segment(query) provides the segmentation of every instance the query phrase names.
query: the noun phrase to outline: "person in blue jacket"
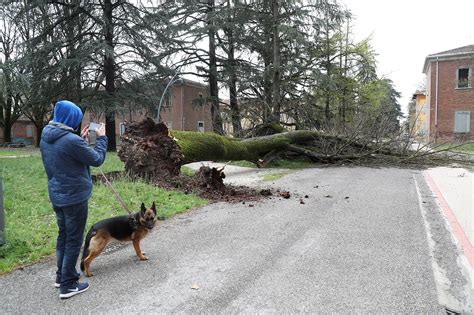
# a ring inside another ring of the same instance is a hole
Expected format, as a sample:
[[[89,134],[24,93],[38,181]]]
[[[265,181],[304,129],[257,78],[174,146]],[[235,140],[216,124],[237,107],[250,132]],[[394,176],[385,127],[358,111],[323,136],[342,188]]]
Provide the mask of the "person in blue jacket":
[[[95,130],[97,137],[95,148],[90,147],[86,141],[89,131],[89,125],[83,129],[80,136],[75,133],[80,125],[83,117],[81,109],[71,101],[63,100],[56,103],[54,108],[53,119],[43,130],[41,137],[40,146],[43,162],[47,175],[49,197],[56,215],[57,223],[59,229],[56,246],[57,267],[55,287],[60,288],[60,298],[65,299],[88,290],[89,284],[78,282],[80,274],[76,271],[76,265],[83,240],[83,236],[88,213],[88,201],[91,196],[93,184],[91,179],[90,166],[100,166],[105,160],[107,144],[104,125]]]

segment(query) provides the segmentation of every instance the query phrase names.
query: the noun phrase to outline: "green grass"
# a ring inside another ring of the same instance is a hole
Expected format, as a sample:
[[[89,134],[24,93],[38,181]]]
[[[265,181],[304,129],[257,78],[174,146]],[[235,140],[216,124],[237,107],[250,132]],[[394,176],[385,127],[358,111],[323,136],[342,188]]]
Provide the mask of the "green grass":
[[[448,144],[443,145],[440,147],[436,147],[436,149],[441,150],[439,149],[444,149],[452,147],[451,151],[458,152],[462,152],[467,153],[474,154],[474,143],[469,143],[459,146],[456,144],[452,144],[448,145]]]
[[[298,169],[302,169],[312,167],[314,166],[314,164],[310,162],[299,160],[276,160],[271,162],[265,167],[268,168],[277,168]],[[242,160],[240,161],[233,161],[228,164],[231,165],[243,167],[257,168],[256,164],[253,163],[248,161]]]
[[[5,156],[36,156],[40,154],[39,149],[33,148],[23,148],[13,149],[1,148],[0,151],[0,157]]]
[[[0,177],[3,177],[4,189],[6,236],[7,243],[0,247],[0,273],[8,272],[19,266],[35,262],[44,257],[54,254],[57,231],[56,219],[48,198],[47,187],[47,180],[40,157],[36,156],[16,159],[0,159]],[[176,213],[207,204],[207,200],[195,196],[173,191],[167,191],[142,182],[134,182],[124,179],[113,183],[124,201],[132,211],[138,210],[142,201],[148,206],[155,200],[159,216],[169,217]],[[89,204],[89,216],[86,229],[95,222],[108,217],[126,214],[107,186],[98,183],[94,188]],[[123,165],[115,154],[108,154],[103,167],[104,171],[112,171],[123,170]],[[94,173],[98,172],[95,168]]]
[[[230,165],[242,167],[256,168],[257,167],[256,164],[253,163],[245,160],[242,160],[238,161],[232,161],[228,164]]]
[[[102,166],[100,167],[105,173],[115,171],[125,171],[124,164],[119,158],[116,153],[114,153],[108,152],[106,155],[106,159]],[[100,174],[99,169],[97,168],[91,168],[93,174]]]
[[[180,170],[181,172],[181,174],[188,176],[193,176],[196,172],[196,171],[186,166],[182,166]]]
[[[276,173],[266,174],[263,178],[264,181],[272,181],[277,180],[291,173],[289,172],[280,172]]]
[[[276,168],[297,169],[302,169],[307,168],[314,167],[315,164],[311,163],[311,162],[299,160],[278,160],[270,162],[267,166],[267,168]]]
[[[471,153],[472,155],[474,152],[474,143],[467,143],[463,144],[457,143],[442,143],[440,144],[434,144],[430,146],[434,151],[447,150],[453,152]]]

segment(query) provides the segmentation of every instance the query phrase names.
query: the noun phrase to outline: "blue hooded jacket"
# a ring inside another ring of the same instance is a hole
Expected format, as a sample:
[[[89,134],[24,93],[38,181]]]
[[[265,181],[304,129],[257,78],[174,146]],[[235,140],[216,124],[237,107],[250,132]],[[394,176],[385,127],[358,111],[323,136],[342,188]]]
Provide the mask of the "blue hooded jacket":
[[[70,101],[60,101],[56,103],[54,110],[54,119],[43,130],[41,137],[40,146],[43,162],[48,178],[48,190],[50,199],[53,205],[60,207],[68,206],[84,202],[90,198],[92,191],[92,182],[90,172],[90,166],[100,166],[105,160],[107,144],[107,136],[101,136],[97,138],[95,148],[91,148],[81,137],[73,132],[80,125],[83,116],[80,108]]]

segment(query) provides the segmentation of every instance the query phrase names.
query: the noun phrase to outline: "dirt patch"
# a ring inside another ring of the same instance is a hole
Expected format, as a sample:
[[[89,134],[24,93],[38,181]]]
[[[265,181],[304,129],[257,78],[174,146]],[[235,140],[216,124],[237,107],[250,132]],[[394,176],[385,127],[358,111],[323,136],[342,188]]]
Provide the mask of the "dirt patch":
[[[147,118],[142,121],[129,124],[122,138],[122,146],[118,153],[119,158],[125,163],[125,173],[116,172],[108,173],[107,177],[112,180],[125,176],[132,178],[140,178],[166,189],[176,189],[188,193],[193,193],[209,200],[235,202],[254,201],[273,195],[267,190],[262,191],[242,186],[232,186],[224,184],[223,180],[225,176],[223,169],[211,168],[203,165],[194,176],[185,176],[179,173],[184,159],[182,151],[163,123],[156,124],[151,118]],[[105,182],[101,175],[97,175],[92,177],[94,181]]]
[[[147,181],[157,186],[165,189],[182,191],[186,194],[192,193],[204,198],[214,201],[239,202],[250,201],[257,201],[264,198],[269,198],[275,194],[269,189],[263,189],[259,190],[243,186],[238,186],[226,185],[222,182],[220,182],[214,178],[214,182],[208,180],[206,176],[210,173],[215,173],[216,168],[210,168],[203,166],[193,177],[181,175],[171,177],[166,180],[160,179],[153,180],[149,178]],[[124,178],[132,180],[138,178],[129,176],[126,172],[110,172],[105,174],[110,182]],[[93,183],[100,183],[105,184],[106,182],[102,175],[92,175],[92,179]]]

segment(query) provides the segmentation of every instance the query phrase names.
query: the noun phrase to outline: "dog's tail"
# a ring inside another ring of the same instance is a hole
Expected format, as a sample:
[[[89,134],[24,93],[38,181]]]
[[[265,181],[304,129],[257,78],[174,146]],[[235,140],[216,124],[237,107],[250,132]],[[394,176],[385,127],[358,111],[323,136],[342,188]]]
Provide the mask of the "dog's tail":
[[[96,234],[93,228],[94,227],[91,227],[86,236],[85,241],[83,252],[81,260],[80,267],[81,271],[84,271],[84,262],[85,258],[87,258],[89,254],[89,247],[91,238]]]

